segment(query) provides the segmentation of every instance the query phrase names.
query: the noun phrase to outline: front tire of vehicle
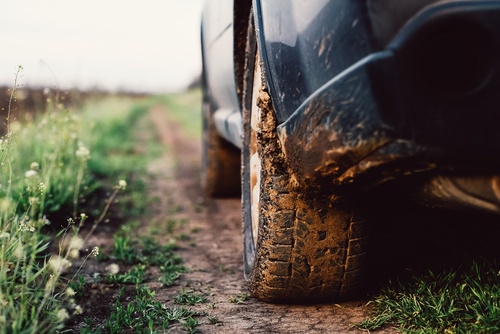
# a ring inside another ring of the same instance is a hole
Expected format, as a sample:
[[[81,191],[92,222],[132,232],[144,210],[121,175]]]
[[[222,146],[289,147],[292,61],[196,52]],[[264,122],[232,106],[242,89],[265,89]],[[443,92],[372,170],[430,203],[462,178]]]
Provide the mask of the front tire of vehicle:
[[[366,256],[367,239],[364,224],[350,211],[316,194],[310,195],[295,182],[288,168],[276,130],[277,123],[263,74],[259,70],[262,66],[259,59],[253,28],[251,23],[246,54],[256,56],[246,64],[247,71],[245,81],[243,100],[244,111],[243,120],[244,137],[242,185],[245,273],[252,295],[264,301],[277,302],[301,302],[315,300],[338,300],[348,298],[359,292],[363,284],[363,269]]]

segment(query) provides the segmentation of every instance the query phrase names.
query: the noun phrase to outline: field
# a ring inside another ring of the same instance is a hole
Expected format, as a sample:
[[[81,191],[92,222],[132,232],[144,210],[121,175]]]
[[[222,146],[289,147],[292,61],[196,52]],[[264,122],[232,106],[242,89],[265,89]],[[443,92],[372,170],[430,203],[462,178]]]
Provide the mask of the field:
[[[272,305],[255,300],[248,295],[242,274],[240,199],[205,199],[199,185],[201,125],[200,90],[165,96],[146,96],[43,92],[5,91],[0,152],[0,333],[161,333],[165,332],[212,333],[360,333],[364,331],[384,333],[491,333],[500,331],[500,274],[496,262],[498,229],[495,219],[464,214],[453,215],[424,211],[406,205],[380,215],[386,223],[374,240],[373,274],[369,291],[360,300],[335,304],[307,305]],[[479,226],[470,222],[484,220]]]

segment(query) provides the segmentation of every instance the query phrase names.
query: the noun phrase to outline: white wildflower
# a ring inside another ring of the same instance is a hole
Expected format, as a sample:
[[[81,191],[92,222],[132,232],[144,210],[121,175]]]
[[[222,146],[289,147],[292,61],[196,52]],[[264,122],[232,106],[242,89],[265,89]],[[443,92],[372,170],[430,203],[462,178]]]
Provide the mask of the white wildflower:
[[[25,259],[25,251],[24,246],[20,243],[22,242],[18,242],[14,251],[13,254],[14,257],[19,260],[22,261]]]
[[[69,318],[69,315],[66,309],[62,308],[57,313],[57,318],[59,322],[63,322]]]
[[[77,249],[70,249],[69,252],[69,257],[73,259],[78,259],[80,254],[80,251]]]
[[[66,239],[65,241],[62,246],[62,247],[68,254],[70,258],[76,259],[79,257],[80,251],[83,247],[84,243],[83,239],[77,236],[74,236],[69,239],[70,240]]]
[[[112,263],[105,268],[108,273],[108,274],[115,275],[119,273],[120,269],[119,265],[115,263]]]
[[[76,292],[70,287],[69,286],[66,290],[66,292],[67,296],[72,297],[70,296],[75,296],[76,294]]]
[[[30,169],[35,171],[39,170],[39,164],[36,162],[32,162],[30,165]]]
[[[83,145],[83,143],[79,142],[78,144],[79,148],[78,149],[75,153],[77,158],[83,161],[85,161],[89,159],[90,157],[90,150]]]
[[[29,170],[25,172],[25,177],[27,178],[31,178],[37,175],[38,174],[37,171],[33,170]]]
[[[65,258],[56,255],[51,257],[48,263],[49,268],[55,273],[58,274],[62,273],[70,267],[71,267],[71,262]]]
[[[57,282],[57,277],[53,275],[50,275],[50,277],[45,286],[45,293],[48,295],[52,293],[55,288],[55,286]]]
[[[71,238],[68,243],[68,249],[78,249],[78,250],[82,249],[84,244],[84,240],[81,238],[77,236],[75,236]]]
[[[119,180],[118,185],[119,189],[121,190],[125,190],[127,185],[127,182],[126,181],[122,179],[123,180]]]
[[[44,215],[41,220],[41,224],[42,226],[46,225],[50,225],[51,223],[46,217],[45,215]]]
[[[79,305],[75,305],[74,309],[74,313],[75,315],[79,315],[83,314],[83,310],[81,306]]]
[[[33,232],[35,231],[35,227],[29,224],[29,219],[27,222],[21,221],[19,227],[19,231],[26,232],[26,231]]]
[[[29,197],[28,201],[31,206],[34,206],[35,205],[40,201],[38,197]]]
[[[92,249],[91,254],[95,257],[99,255],[99,248],[100,247],[96,246]]]

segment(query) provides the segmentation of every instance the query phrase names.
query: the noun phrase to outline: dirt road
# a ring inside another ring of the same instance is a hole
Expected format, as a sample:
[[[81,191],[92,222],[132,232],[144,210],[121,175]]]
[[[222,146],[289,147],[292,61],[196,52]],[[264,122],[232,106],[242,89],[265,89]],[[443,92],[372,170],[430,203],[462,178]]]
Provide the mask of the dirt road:
[[[200,141],[185,138],[176,124],[171,121],[163,108],[158,107],[151,110],[152,121],[156,124],[160,139],[167,149],[167,154],[150,168],[156,177],[152,194],[161,199],[156,212],[161,217],[173,217],[187,221],[184,231],[198,231],[190,234],[190,246],[183,247],[180,253],[191,272],[182,277],[181,286],[209,293],[208,304],[201,307],[203,311],[208,312],[211,317],[218,320],[217,324],[204,323],[199,327],[200,333],[363,333],[351,325],[365,318],[368,310],[365,305],[366,301],[361,301],[338,304],[308,305],[271,305],[248,297],[243,276],[243,266],[241,222],[241,205],[239,199],[203,199],[199,181],[200,167]],[[160,300],[172,295],[171,291],[159,290],[156,296]],[[397,333],[393,330],[384,330],[379,333]],[[172,208],[177,208],[178,213],[172,214]]]
[[[182,244],[180,253],[191,272],[182,276],[180,287],[156,290],[158,299],[162,302],[171,302],[173,293],[184,288],[201,292],[208,295],[208,302],[197,307],[207,315],[197,329],[202,333],[364,333],[352,326],[367,317],[370,309],[366,306],[368,299],[336,304],[306,305],[275,305],[261,302],[248,296],[243,275],[241,208],[240,199],[205,199],[200,188],[200,141],[185,137],[176,123],[169,119],[168,112],[161,107],[151,109],[150,116],[157,127],[158,138],[166,148],[164,156],[151,165],[150,171],[156,176],[151,185],[152,195],[160,199],[155,208],[156,222],[171,219],[185,221],[181,231],[189,236]],[[377,220],[383,224],[375,226],[371,244],[370,279],[374,293],[391,279],[403,282],[432,270],[438,272],[444,269],[460,270],[473,260],[479,260],[500,254],[500,244],[497,240],[500,230],[498,222],[474,213],[454,213],[428,210],[402,200],[400,204],[394,196],[390,198],[382,198]],[[376,332],[384,334],[399,332],[392,328],[385,328]],[[181,332],[183,330],[174,328],[172,332]]]

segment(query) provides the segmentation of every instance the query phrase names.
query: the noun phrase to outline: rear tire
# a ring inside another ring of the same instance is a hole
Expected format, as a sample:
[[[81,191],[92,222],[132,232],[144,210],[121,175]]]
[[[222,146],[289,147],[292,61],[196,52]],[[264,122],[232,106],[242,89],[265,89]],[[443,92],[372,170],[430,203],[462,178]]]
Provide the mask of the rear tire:
[[[203,128],[202,151],[202,171],[201,176],[202,187],[206,195],[210,197],[232,197],[239,196],[241,192],[241,178],[240,174],[241,166],[241,155],[240,150],[224,139],[218,133],[213,118],[211,105],[207,90],[206,84],[204,82],[203,105]]]
[[[348,298],[359,292],[363,284],[362,276],[366,254],[367,241],[364,224],[355,217],[352,212],[316,193],[309,195],[307,190],[301,189],[290,173],[281,146],[276,130],[277,124],[272,105],[267,89],[259,58],[252,24],[250,24],[247,51],[247,55],[256,55],[245,64],[247,70],[243,95],[244,119],[242,191],[243,214],[245,273],[252,295],[262,300],[274,302],[287,302],[317,300],[336,300]]]

